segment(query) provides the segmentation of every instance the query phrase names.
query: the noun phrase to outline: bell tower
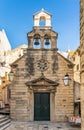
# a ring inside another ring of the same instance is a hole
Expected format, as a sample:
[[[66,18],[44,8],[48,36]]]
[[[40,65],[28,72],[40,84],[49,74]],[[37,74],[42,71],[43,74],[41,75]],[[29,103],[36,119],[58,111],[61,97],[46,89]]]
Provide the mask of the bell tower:
[[[29,48],[34,49],[56,49],[57,47],[57,38],[58,34],[54,31],[53,32],[51,24],[52,16],[52,15],[47,12],[43,9],[42,10],[34,14],[33,17],[34,23],[33,30],[27,34],[28,40],[28,48],[31,49]]]
[[[34,21],[34,28],[40,26],[40,21],[43,20],[45,24],[45,27],[50,28],[51,28],[51,21],[52,15],[44,11],[44,9],[41,10],[41,11],[33,15]]]

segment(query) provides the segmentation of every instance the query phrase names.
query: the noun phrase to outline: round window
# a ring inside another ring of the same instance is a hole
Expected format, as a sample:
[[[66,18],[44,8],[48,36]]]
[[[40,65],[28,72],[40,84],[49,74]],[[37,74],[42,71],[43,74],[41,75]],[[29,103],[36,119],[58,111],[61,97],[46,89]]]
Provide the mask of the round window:
[[[47,61],[46,61],[43,59],[42,59],[38,61],[37,65],[37,69],[39,69],[41,71],[45,71],[48,67]]]

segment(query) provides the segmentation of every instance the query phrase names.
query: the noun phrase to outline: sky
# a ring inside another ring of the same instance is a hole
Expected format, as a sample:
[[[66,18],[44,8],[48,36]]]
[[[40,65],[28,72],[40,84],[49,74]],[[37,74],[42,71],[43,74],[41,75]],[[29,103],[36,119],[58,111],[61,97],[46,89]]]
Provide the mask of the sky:
[[[43,9],[51,14],[52,14],[52,29],[58,33],[57,46],[60,51],[67,51],[68,49],[73,50],[75,50],[79,45],[80,40],[79,39],[79,18],[79,14],[80,10],[79,5],[79,0],[0,0],[0,30],[4,29],[5,31],[12,48],[13,49],[23,44],[28,44],[27,37],[27,33],[31,31],[33,27],[34,23],[33,22],[33,14],[34,14],[39,11],[43,8]]]

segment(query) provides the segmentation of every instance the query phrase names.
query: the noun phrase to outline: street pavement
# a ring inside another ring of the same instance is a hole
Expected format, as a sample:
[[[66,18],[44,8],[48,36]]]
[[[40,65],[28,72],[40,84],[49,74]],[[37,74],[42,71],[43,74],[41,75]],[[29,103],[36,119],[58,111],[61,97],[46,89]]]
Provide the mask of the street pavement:
[[[59,122],[59,123],[46,122],[45,120],[45,122],[43,121],[39,122],[41,121],[35,122],[37,121],[31,122],[16,122],[18,121],[14,122],[16,121],[11,121],[11,125],[7,128],[4,130],[80,130],[82,129],[78,126],[72,126],[68,123]]]

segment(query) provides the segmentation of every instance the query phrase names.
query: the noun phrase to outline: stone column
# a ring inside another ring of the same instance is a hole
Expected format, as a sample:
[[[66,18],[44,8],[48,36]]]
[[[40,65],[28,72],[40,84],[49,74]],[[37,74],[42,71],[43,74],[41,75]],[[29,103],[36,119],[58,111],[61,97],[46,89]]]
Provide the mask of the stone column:
[[[29,100],[30,104],[29,103],[30,106],[30,121],[34,121],[34,93],[32,92],[30,92],[30,102]]]
[[[56,48],[56,43],[57,45],[56,40],[56,39],[57,38],[53,37],[51,39],[51,48]]]
[[[51,91],[50,96],[50,121],[53,121],[54,123],[55,119],[55,93],[52,93]]]
[[[33,38],[29,38],[28,43],[28,48],[33,48]]]
[[[45,48],[44,47],[44,39],[45,38],[41,37],[41,49]]]

